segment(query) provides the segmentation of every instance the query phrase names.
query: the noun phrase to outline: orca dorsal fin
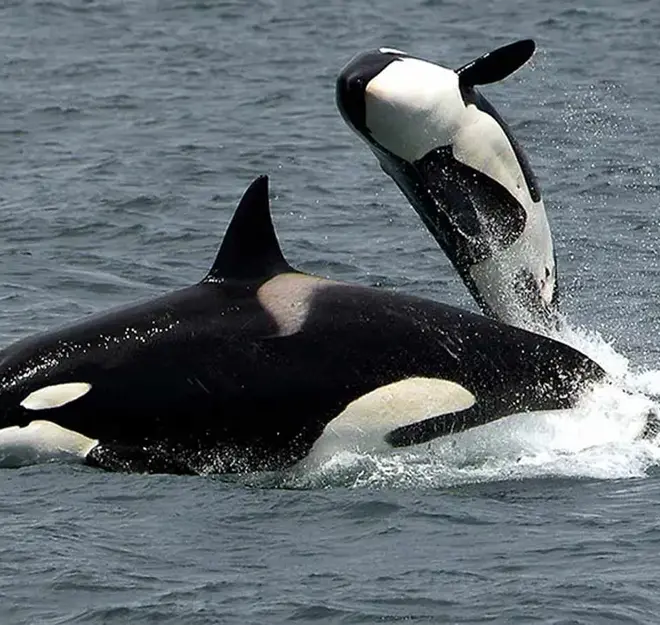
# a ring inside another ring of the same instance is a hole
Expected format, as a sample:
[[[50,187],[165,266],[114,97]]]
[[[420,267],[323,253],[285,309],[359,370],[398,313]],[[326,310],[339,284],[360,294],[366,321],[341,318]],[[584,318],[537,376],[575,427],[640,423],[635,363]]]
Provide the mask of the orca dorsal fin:
[[[529,38],[509,44],[487,53],[456,70],[460,85],[464,87],[488,84],[500,81],[515,72],[530,59],[535,50],[535,42]]]
[[[293,270],[283,256],[274,228],[271,217],[268,190],[268,177],[264,175],[255,179],[244,193],[229,225],[215,260],[204,281],[241,280],[257,280]]]

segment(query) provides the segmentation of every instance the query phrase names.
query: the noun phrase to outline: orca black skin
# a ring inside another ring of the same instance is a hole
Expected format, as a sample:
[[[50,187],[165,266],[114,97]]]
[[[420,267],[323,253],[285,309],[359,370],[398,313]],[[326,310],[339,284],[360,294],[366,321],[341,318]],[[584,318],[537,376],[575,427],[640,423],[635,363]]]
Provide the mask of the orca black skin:
[[[210,273],[200,283],[153,300],[90,317],[72,325],[22,340],[0,352],[0,431],[41,419],[94,440],[85,462],[109,470],[186,473],[198,471],[208,453],[213,454],[215,471],[229,472],[287,467],[305,456],[331,421],[364,395],[402,380],[437,379],[440,390],[457,388],[475,396],[471,405],[438,396],[431,403],[447,409],[412,420],[403,413],[387,424],[384,440],[392,447],[412,445],[521,412],[573,407],[586,385],[603,377],[602,369],[580,352],[558,342],[437,302],[377,289],[339,283],[297,272],[289,266],[281,253],[270,217],[266,176],[254,181],[241,200]],[[380,414],[367,415],[377,423]]]
[[[532,40],[522,40],[497,49],[454,71],[394,49],[383,48],[358,54],[344,67],[337,78],[336,96],[338,108],[349,127],[367,142],[385,172],[394,180],[450,260],[482,310],[488,315],[522,327],[548,331],[557,324],[558,297],[555,254],[538,183],[525,153],[500,115],[475,86],[499,81],[520,68],[532,55],[536,46]]]

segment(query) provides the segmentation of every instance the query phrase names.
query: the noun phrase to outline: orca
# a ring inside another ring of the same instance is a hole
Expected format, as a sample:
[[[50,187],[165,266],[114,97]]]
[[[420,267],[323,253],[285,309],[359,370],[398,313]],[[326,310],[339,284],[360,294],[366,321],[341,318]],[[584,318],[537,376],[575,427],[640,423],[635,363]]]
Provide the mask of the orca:
[[[490,102],[475,87],[500,81],[527,62],[536,48],[532,40],[522,40],[492,51],[454,71],[389,47],[357,54],[340,72],[336,86],[336,103],[345,121],[370,147],[385,172],[394,180],[451,261],[483,312],[502,321],[539,331],[550,331],[557,325],[558,297],[556,262],[550,229],[537,179],[520,144]]]
[[[232,219],[210,271],[199,283],[147,301],[85,318],[73,324],[23,339],[0,352],[0,462],[74,457],[90,465],[116,471],[195,473],[211,469],[222,473],[285,468],[306,457],[321,436],[355,435],[390,449],[415,445],[516,413],[568,408],[575,404],[588,385],[604,378],[603,369],[578,351],[554,340],[434,301],[373,288],[342,283],[296,271],[285,259],[278,243],[270,213],[267,177],[259,177],[248,187]]]

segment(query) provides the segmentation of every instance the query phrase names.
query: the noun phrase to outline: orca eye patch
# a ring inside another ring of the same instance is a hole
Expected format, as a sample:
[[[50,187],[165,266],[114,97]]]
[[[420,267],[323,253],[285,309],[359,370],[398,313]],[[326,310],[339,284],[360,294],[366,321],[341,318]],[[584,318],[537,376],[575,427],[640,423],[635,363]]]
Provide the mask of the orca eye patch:
[[[382,47],[378,49],[380,53],[385,54],[399,55],[408,56],[406,53],[400,50],[393,48],[386,47]]]
[[[86,382],[75,382],[52,385],[44,387],[30,393],[20,404],[24,408],[28,410],[42,410],[60,407],[79,399],[91,390],[92,385]]]

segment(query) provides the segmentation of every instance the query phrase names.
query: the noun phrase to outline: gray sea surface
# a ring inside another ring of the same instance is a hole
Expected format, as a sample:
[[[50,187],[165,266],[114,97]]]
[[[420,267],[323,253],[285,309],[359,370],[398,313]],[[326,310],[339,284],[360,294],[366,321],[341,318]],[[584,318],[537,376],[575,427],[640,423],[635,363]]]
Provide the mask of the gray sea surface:
[[[75,465],[51,464],[0,470],[0,623],[633,623],[658,623],[660,610],[660,448],[636,437],[651,394],[660,394],[659,299],[660,5],[654,0],[583,2],[416,0],[409,2],[146,0],[28,0],[2,2],[0,12],[0,343],[193,282],[205,275],[241,192],[257,174],[270,174],[274,219],[287,258],[298,268],[336,279],[408,292],[475,309],[464,286],[403,197],[338,115],[334,101],[335,76],[355,52],[387,44],[453,67],[522,36],[535,38],[540,48],[531,65],[505,82],[483,88],[525,147],[542,185],[556,243],[563,303],[574,344],[598,359],[621,381],[597,392],[576,414],[509,419],[418,451],[374,458],[342,452],[281,474],[182,477],[108,474]]]

